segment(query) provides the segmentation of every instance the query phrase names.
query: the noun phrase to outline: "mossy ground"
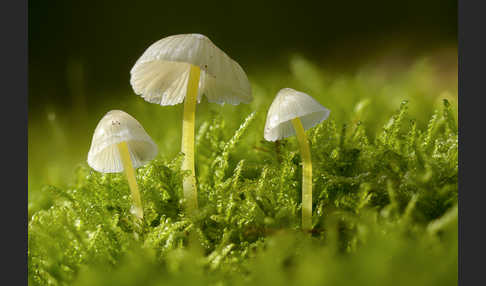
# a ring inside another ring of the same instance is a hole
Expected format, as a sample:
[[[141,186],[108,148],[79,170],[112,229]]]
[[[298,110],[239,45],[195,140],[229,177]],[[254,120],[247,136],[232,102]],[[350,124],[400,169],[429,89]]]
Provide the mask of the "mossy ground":
[[[250,105],[220,106],[203,102],[198,105],[196,139],[196,167],[200,213],[196,218],[189,219],[183,211],[179,149],[182,106],[162,107],[147,103],[128,91],[120,92],[119,100],[99,101],[96,108],[89,102],[68,113],[52,108],[29,119],[29,211],[28,272],[30,285],[351,285],[457,285],[457,195],[458,177],[457,82],[440,76],[433,62],[421,58],[403,70],[387,73],[378,68],[366,67],[353,74],[334,74],[321,69],[302,57],[292,57],[288,72],[267,71],[249,75],[255,98]],[[124,174],[99,174],[83,163],[96,122],[110,109],[123,109],[138,119],[159,146],[160,153],[157,158],[136,172],[141,191],[145,215],[144,225],[138,225],[130,214],[130,194]],[[267,110],[277,91],[283,87],[291,87],[308,93],[332,111],[330,118],[307,132],[311,145],[313,168],[313,232],[304,234],[300,229],[301,167],[296,138],[271,143],[263,140],[263,129]]]

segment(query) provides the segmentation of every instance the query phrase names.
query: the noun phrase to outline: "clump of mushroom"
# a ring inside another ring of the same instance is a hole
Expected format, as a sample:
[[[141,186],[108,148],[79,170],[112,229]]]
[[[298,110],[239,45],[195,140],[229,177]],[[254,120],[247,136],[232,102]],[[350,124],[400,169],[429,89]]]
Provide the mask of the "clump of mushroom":
[[[143,219],[143,209],[140,194],[136,180],[134,169],[144,165],[155,157],[158,152],[157,146],[137,120],[125,112],[120,110],[111,110],[100,121],[95,129],[87,159],[89,166],[95,170],[102,173],[119,173],[125,171],[131,192],[133,203],[131,211],[137,218]]]
[[[264,138],[268,141],[274,141],[296,135],[300,146],[303,165],[302,198],[302,228],[305,230],[310,230],[312,226],[312,165],[310,148],[305,134],[305,130],[309,129],[328,118],[330,111],[324,107],[312,97],[302,92],[289,88],[284,88],[278,92],[268,111],[264,132]]]
[[[208,101],[221,104],[228,103],[234,105],[252,102],[251,88],[247,76],[239,64],[228,56],[210,41],[206,36],[199,34],[183,34],[166,37],[152,44],[137,61],[131,70],[131,77],[130,82],[136,94],[140,96],[149,102],[162,105],[174,105],[184,102],[184,106],[182,138],[182,152],[185,154],[181,170],[189,170],[192,174],[184,179],[183,184],[184,196],[188,211],[191,212],[197,209],[197,195],[194,160],[194,133],[196,101],[199,102],[204,94]]]

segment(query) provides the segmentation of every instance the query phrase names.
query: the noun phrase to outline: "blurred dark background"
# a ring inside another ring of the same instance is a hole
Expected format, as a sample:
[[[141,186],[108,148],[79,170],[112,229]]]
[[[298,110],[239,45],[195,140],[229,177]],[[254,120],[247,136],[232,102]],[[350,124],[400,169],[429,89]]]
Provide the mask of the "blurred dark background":
[[[352,1],[264,1],[260,0],[230,1],[51,1],[29,1],[29,113],[47,104],[70,105],[76,84],[70,82],[74,78],[82,78],[83,91],[88,100],[97,100],[90,98],[90,91],[116,90],[129,90],[129,71],[136,60],[150,44],[169,35],[195,32],[207,35],[213,42],[241,64],[248,73],[258,68],[280,60],[290,53],[298,52],[316,60],[343,67],[360,60],[368,54],[379,51],[395,42],[403,51],[412,53],[446,45],[455,44],[457,40],[457,0],[425,0],[394,1],[384,0]]]
[[[335,120],[349,115],[357,101],[373,95],[375,99],[373,109],[383,111],[367,121],[369,129],[378,128],[405,96],[414,98],[413,116],[424,126],[431,113],[432,103],[437,96],[455,99],[457,93],[457,0],[418,0],[398,1],[380,0],[328,1],[202,1],[83,1],[31,0],[29,4],[29,120],[28,125],[29,197],[44,184],[60,185],[68,182],[77,165],[85,162],[92,134],[98,121],[109,109],[121,109],[133,114],[144,126],[166,156],[174,156],[179,150],[182,106],[162,108],[145,102],[134,94],[129,82],[131,67],[149,45],[166,36],[183,33],[203,33],[242,66],[248,75],[255,93],[266,98],[256,96],[252,106],[224,107],[201,104],[198,108],[198,125],[211,115],[210,110],[233,115],[230,130],[236,129],[248,112],[267,107],[276,91],[286,85],[298,84],[309,91],[318,90],[315,95],[325,106],[331,108]],[[326,94],[322,92],[326,83]]]

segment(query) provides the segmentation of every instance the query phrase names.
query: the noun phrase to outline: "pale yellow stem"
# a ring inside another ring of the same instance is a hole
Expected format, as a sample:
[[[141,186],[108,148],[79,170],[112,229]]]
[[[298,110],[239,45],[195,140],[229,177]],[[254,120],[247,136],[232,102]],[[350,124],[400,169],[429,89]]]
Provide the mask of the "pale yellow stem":
[[[131,191],[131,195],[133,200],[133,205],[132,212],[138,219],[143,219],[143,209],[140,194],[136,180],[135,173],[132,162],[130,156],[127,143],[126,142],[122,142],[117,145],[118,149],[123,165],[124,169],[128,182]]]
[[[293,126],[296,131],[299,144],[300,147],[303,166],[302,196],[302,228],[305,230],[310,230],[312,223],[312,166],[310,149],[305,132],[301,122],[300,118],[296,118],[291,121]]]
[[[190,176],[183,178],[183,189],[184,197],[186,200],[186,208],[191,215],[197,208],[197,193],[195,173],[194,150],[195,115],[200,73],[200,68],[191,64],[184,106],[182,140],[182,151],[185,156],[182,165],[182,170],[190,170],[191,172]]]

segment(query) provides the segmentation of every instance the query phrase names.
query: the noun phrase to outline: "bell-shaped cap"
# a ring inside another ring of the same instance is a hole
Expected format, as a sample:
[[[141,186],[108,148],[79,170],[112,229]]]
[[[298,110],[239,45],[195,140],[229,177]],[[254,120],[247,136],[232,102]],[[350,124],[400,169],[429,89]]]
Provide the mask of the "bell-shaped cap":
[[[284,88],[278,92],[268,111],[264,132],[264,138],[268,141],[275,141],[297,134],[291,122],[292,119],[299,117],[305,130],[309,129],[328,118],[330,111],[310,96],[302,92],[300,92],[290,88]]]
[[[126,142],[132,163],[134,168],[142,166],[152,159],[157,155],[158,151],[157,145],[153,141],[138,121],[130,115],[123,111],[119,110],[112,110],[107,113],[100,121],[95,129],[90,148],[87,161],[89,165],[98,172],[107,173],[118,173],[124,170],[121,158],[119,153],[117,143]]]
[[[240,65],[211,42],[206,36],[199,34],[182,34],[167,37],[160,40],[151,45],[137,61],[131,70],[131,77],[130,81],[135,93],[149,102],[164,105],[173,105],[183,102],[186,95],[187,84],[191,65],[197,66],[201,69],[197,101],[200,102],[203,93],[209,101],[221,104],[227,103],[237,105],[241,102],[248,103],[252,100],[251,87],[247,77]]]

